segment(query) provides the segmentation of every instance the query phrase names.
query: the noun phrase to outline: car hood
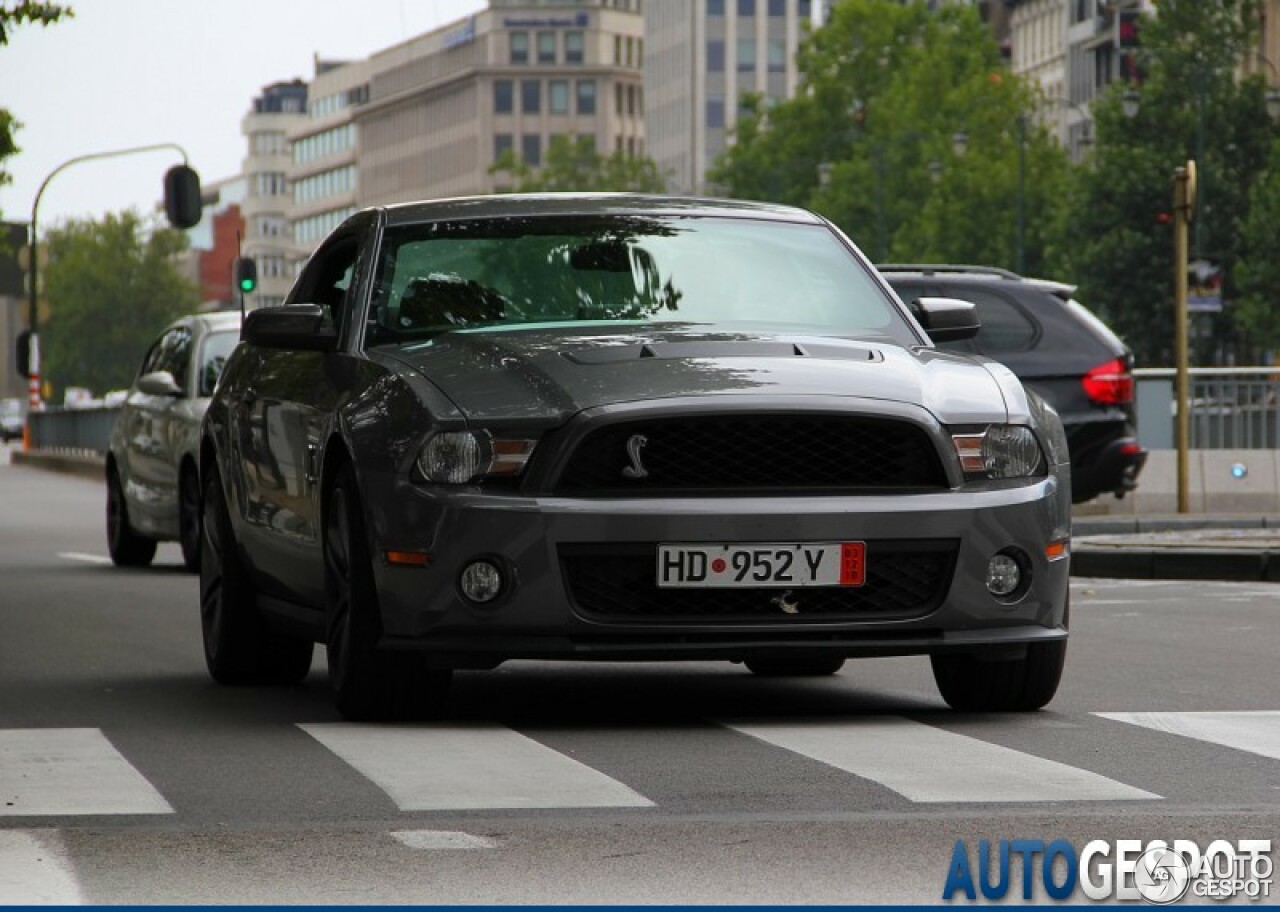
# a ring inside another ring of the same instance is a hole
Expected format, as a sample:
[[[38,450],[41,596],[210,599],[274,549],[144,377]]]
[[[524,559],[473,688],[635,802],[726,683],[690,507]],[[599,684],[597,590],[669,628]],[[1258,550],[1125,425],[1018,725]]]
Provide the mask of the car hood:
[[[863,340],[770,333],[708,331],[702,328],[627,331],[560,327],[455,331],[426,342],[383,352],[424,375],[448,397],[469,420],[561,421],[585,409],[612,404],[690,396],[729,396],[846,397],[922,406],[946,425],[1008,420],[1007,381],[1000,366],[928,348],[907,349],[886,338]]]

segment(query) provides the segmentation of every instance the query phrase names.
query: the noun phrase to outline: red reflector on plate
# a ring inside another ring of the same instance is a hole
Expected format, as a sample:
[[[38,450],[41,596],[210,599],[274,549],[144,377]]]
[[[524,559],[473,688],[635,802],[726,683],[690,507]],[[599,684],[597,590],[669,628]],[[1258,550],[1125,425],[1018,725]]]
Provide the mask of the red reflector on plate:
[[[859,586],[864,584],[866,571],[865,562],[865,542],[853,542],[841,544],[840,586]]]

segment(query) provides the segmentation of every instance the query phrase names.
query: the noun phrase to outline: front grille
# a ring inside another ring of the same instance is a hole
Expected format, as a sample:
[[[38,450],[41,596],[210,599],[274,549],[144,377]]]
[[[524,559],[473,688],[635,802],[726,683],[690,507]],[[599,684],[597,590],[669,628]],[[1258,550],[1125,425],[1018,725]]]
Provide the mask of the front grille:
[[[959,544],[953,539],[922,541],[873,541],[867,543],[865,584],[860,587],[831,587],[794,589],[659,589],[656,584],[657,546],[652,544],[599,545],[566,543],[559,548],[560,563],[575,612],[588,619],[634,622],[674,621],[739,622],[758,623],[772,621],[789,625],[809,621],[901,620],[923,617],[938,607],[949,588]],[[777,600],[784,592],[799,609],[793,614],[784,612]]]
[[[712,416],[631,421],[603,427],[588,434],[577,447],[561,475],[556,490],[568,494],[596,493],[652,495],[658,492],[697,493],[716,491],[832,491],[946,488],[946,475],[934,445],[924,429],[904,421],[858,417],[787,414]]]

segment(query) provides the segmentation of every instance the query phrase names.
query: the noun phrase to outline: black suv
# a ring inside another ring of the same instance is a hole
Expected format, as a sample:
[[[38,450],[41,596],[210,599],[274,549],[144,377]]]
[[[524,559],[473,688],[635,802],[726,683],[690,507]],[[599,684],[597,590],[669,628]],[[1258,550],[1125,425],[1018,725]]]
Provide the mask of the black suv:
[[[946,265],[885,265],[877,267],[907,305],[922,297],[941,296],[971,301],[976,305],[982,328],[975,339],[940,344],[943,349],[984,355],[1006,364],[1026,385],[1052,404],[1062,417],[1068,439],[1072,468],[1072,500],[1078,504],[1110,491],[1118,497],[1133,489],[1147,454],[1137,441],[1132,352],[1104,323],[1072,297],[1075,286],[1023,277],[998,268]]]

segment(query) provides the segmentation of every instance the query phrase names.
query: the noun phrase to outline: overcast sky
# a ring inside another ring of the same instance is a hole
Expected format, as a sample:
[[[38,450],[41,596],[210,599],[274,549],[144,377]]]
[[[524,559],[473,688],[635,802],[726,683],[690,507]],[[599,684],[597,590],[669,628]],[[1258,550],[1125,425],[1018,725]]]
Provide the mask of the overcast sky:
[[[15,138],[21,151],[5,163],[14,181],[0,189],[0,212],[6,220],[27,222],[35,195],[43,178],[64,161],[84,154],[171,141],[184,147],[204,183],[238,174],[246,150],[239,123],[263,85],[314,76],[313,59],[357,59],[483,8],[483,0],[82,0],[58,0],[74,7],[75,17],[48,27],[24,26],[10,31],[9,45],[0,47],[0,106],[8,108],[23,125]],[[42,228],[69,217],[96,217],[131,207],[148,212],[161,199],[163,172],[180,160],[177,152],[161,151],[73,166],[50,183],[41,201],[39,219]]]

